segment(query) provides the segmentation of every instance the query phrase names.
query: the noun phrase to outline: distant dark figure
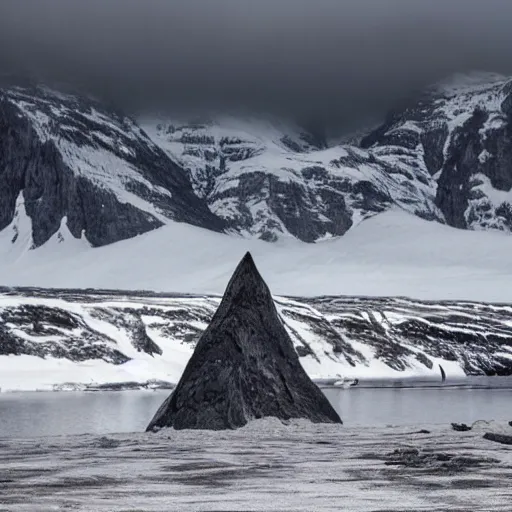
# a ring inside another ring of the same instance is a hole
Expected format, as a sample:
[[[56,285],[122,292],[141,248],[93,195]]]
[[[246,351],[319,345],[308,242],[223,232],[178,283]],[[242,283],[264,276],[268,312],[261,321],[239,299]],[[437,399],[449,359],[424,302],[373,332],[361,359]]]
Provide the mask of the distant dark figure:
[[[508,425],[511,427],[512,427],[512,421],[509,421]]]
[[[228,285],[221,303],[210,324],[202,335],[177,387],[156,413],[146,430],[170,427],[177,429],[203,429],[218,430],[242,427],[251,419],[274,417],[285,421],[294,418],[304,418],[316,423],[343,423],[320,389],[312,382],[301,365],[297,353],[274,304],[270,291],[256,268],[251,256],[248,252],[238,266]]]
[[[472,427],[462,423],[461,424],[457,423],[452,423],[451,425],[453,430],[455,431],[462,432],[471,431],[472,429]]]
[[[350,387],[353,387],[358,385],[359,383],[359,379],[355,378],[353,382],[350,385]]]

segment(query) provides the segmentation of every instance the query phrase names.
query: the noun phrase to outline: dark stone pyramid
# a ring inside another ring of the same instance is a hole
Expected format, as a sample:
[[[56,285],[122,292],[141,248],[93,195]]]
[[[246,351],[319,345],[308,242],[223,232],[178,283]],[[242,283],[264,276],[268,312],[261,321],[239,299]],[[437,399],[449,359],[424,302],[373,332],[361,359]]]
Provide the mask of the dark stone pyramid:
[[[164,427],[173,427],[177,429],[232,429],[244,426],[251,419],[271,417],[287,420],[294,418],[305,418],[317,423],[342,423],[341,419],[320,390],[310,379],[302,367],[297,354],[276,309],[269,289],[257,270],[251,255],[247,253],[238,266],[228,285],[221,303],[210,324],[202,335],[177,387],[159,409],[147,428],[148,431]]]

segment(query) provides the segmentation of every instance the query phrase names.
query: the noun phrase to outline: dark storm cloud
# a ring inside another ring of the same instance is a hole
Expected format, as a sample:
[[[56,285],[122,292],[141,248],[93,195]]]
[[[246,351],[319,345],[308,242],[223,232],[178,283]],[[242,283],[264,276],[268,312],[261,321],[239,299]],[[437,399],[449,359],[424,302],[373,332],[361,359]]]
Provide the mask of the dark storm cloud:
[[[4,69],[29,70],[51,79],[73,80],[122,101],[145,104],[164,101],[171,107],[221,104],[288,109],[304,115],[309,111],[334,113],[338,117],[357,117],[391,104],[416,88],[456,71],[475,69],[512,72],[512,0],[116,0],[0,0],[0,64]]]

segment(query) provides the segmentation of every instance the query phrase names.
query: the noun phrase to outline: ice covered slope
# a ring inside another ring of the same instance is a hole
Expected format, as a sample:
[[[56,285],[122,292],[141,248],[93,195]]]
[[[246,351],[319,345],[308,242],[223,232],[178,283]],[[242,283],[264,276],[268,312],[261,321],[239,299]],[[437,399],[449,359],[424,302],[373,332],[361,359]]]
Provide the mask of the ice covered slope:
[[[81,239],[94,246],[102,246],[146,232],[163,225],[171,219],[216,230],[223,229],[224,223],[212,214],[203,200],[194,194],[187,174],[150,140],[137,124],[127,117],[89,98],[60,93],[42,86],[0,86],[0,230],[6,230],[14,245],[24,237],[24,245],[38,247],[53,237]]]
[[[0,283],[11,286],[32,286],[74,288],[146,289],[170,292],[197,293],[222,293],[234,268],[246,251],[250,250],[273,292],[279,295],[314,296],[329,294],[334,295],[406,296],[424,299],[455,299],[512,302],[512,273],[510,269],[510,255],[512,251],[512,237],[506,233],[465,231],[420,219],[399,210],[392,210],[364,221],[341,238],[310,245],[293,239],[271,244],[257,240],[244,240],[178,223],[174,223],[138,237],[99,248],[87,248],[54,240],[35,250],[13,255],[10,239],[0,239]]]
[[[114,292],[54,291],[41,289],[23,290],[0,289],[0,386],[1,390],[72,389],[113,384],[125,386],[155,386],[177,383],[200,335],[207,326],[220,303],[220,296],[188,296]],[[470,375],[512,375],[512,326],[510,322],[511,307],[481,303],[455,302],[435,303],[401,299],[367,299],[348,297],[296,298],[275,297],[277,309],[293,342],[303,367],[312,378],[405,378],[414,376],[441,381],[440,363],[449,378]]]
[[[363,220],[397,207],[412,215],[461,228],[510,230],[512,223],[512,146],[509,135],[512,110],[512,81],[501,76],[480,74],[458,78],[430,89],[406,107],[392,112],[383,125],[365,137],[361,145],[334,143],[318,129],[312,130],[266,116],[218,116],[210,120],[186,121],[143,119],[139,123],[110,107],[90,98],[31,85],[0,87],[0,234],[12,241],[14,253],[42,245],[52,238],[100,247],[145,233],[168,223],[170,219],[206,228],[269,241],[292,239],[314,242],[346,234]]]
[[[293,237],[310,242],[344,234],[361,220],[396,206],[421,217],[443,221],[442,215],[435,205],[435,183],[425,166],[399,159],[380,158],[373,149],[365,150],[349,145],[334,145],[330,148],[324,137],[288,123],[273,119],[218,117],[214,119],[191,122],[149,119],[141,120],[143,128],[157,144],[189,172],[196,194],[208,202],[212,212],[226,220],[232,229],[244,235],[273,241],[279,238]]]
[[[453,77],[430,88],[393,111],[381,125],[362,138],[361,144],[337,144],[318,132],[314,133],[289,123],[266,119],[217,117],[213,119],[190,122],[167,120],[143,120],[143,125],[154,142],[188,170],[196,193],[207,201],[212,211],[227,221],[238,232],[268,240],[290,236],[310,242],[344,234],[361,220],[397,206],[414,215],[465,229],[492,229],[510,231],[512,227],[512,142],[510,136],[512,117],[512,79],[495,74],[475,73]]]
[[[393,162],[400,161],[426,167],[435,184],[435,204],[441,211],[448,224],[465,229],[494,229],[512,231],[512,141],[510,134],[512,123],[512,79],[491,73],[475,73],[470,75],[457,76],[426,91],[421,98],[413,100],[404,108],[393,111],[383,125],[365,138],[362,145],[373,152],[379,158]]]

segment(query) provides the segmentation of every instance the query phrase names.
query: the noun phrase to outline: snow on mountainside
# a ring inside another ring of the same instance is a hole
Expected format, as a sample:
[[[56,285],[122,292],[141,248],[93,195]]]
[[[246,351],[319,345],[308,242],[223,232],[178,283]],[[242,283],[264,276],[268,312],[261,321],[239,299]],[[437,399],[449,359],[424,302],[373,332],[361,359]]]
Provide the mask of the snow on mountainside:
[[[251,118],[243,120],[230,117],[220,117],[216,119],[183,123],[167,121],[143,120],[142,125],[151,138],[182,166],[189,171],[196,194],[207,201],[212,212],[226,220],[231,228],[247,236],[256,236],[264,240],[274,241],[280,237],[295,237],[308,243],[343,234],[364,219],[395,206],[422,217],[442,221],[442,215],[434,204],[435,184],[424,165],[418,166],[404,160],[381,158],[372,150],[365,150],[349,145],[328,147],[323,139],[297,127],[274,121]]]
[[[407,107],[392,113],[383,125],[364,137],[360,146],[329,144],[321,136],[276,120],[222,117],[202,122],[141,121],[141,125],[97,101],[33,86],[0,88],[0,285],[17,287],[131,289],[206,294],[199,297],[150,297],[135,293],[92,294],[87,292],[15,291],[0,293],[0,387],[31,389],[74,381],[82,384],[158,380],[176,382],[192,351],[193,342],[214,311],[228,279],[237,261],[249,249],[273,293],[302,299],[276,299],[306,369],[313,377],[438,375],[439,362],[449,375],[511,373],[510,307],[480,302],[512,302],[512,235],[512,81],[496,75],[479,75],[461,77],[432,88]],[[457,302],[436,304],[400,299],[339,298],[343,296],[404,296],[430,300],[450,299]]]
[[[510,230],[512,226],[512,140],[509,135],[512,112],[512,81],[494,74],[476,74],[456,78],[431,88],[406,107],[392,112],[384,124],[364,137],[360,146],[333,143],[321,133],[268,117],[219,116],[206,120],[184,121],[141,119],[141,125],[115,110],[92,99],[60,93],[42,86],[6,86],[0,89],[0,227],[19,249],[24,225],[31,229],[25,244],[28,248],[41,246],[53,238],[61,240],[72,238],[84,245],[103,246],[164,226],[170,219],[210,229],[270,241],[291,238],[313,242],[344,235],[363,220],[396,207],[416,216],[461,228]]]
[[[0,259],[10,262],[0,266],[0,283],[74,288],[151,289],[166,291],[165,297],[139,292],[97,292],[82,290],[0,289],[0,389],[63,389],[124,383],[123,386],[158,386],[177,382],[193,349],[193,344],[218,306],[220,295],[171,295],[169,291],[222,293],[236,263],[247,249],[251,250],[262,273],[274,293],[303,296],[295,299],[275,298],[306,370],[312,377],[328,379],[337,377],[400,378],[411,376],[439,379],[439,363],[451,378],[468,374],[512,374],[510,305],[482,304],[481,300],[512,302],[512,276],[509,256],[512,251],[512,237],[504,233],[463,231],[415,217],[397,209],[367,219],[341,238],[310,245],[293,239],[270,244],[259,240],[245,240],[175,222],[144,235],[99,248],[53,240],[34,250],[13,254],[10,239],[0,239]],[[472,299],[479,302],[422,302],[410,299],[346,297],[347,295],[391,295],[430,298]],[[304,297],[328,294],[332,297]]]
[[[512,116],[512,80],[489,72],[454,77],[428,89],[418,98],[412,99],[407,106],[391,113],[385,123],[362,138],[361,147],[335,144],[328,147],[326,140],[297,127],[267,120],[220,118],[191,122],[143,120],[143,125],[153,140],[189,171],[196,193],[207,201],[212,211],[226,220],[236,231],[270,240],[290,235],[309,242],[343,234],[362,219],[396,206],[421,217],[447,223],[457,228],[512,230],[512,140],[509,135]]]
[[[105,245],[160,227],[171,219],[218,230],[223,229],[224,225],[193,192],[186,173],[166,156],[143,132],[132,120],[87,98],[62,94],[42,86],[0,87],[0,175],[3,183],[0,189],[0,230],[5,229],[12,235],[12,242],[19,245],[19,230],[30,221],[31,233],[26,233],[28,248],[41,246],[54,236],[65,237],[64,232],[95,246]]]
[[[64,389],[114,387],[154,387],[176,384],[200,336],[220,303],[220,296],[168,296],[137,293],[31,290],[4,290],[0,292],[0,315],[2,319],[0,353],[0,389],[5,390]],[[276,305],[304,367],[311,377],[321,379],[352,378],[356,377],[365,379],[421,377],[436,381],[441,381],[440,363],[449,378],[476,375],[512,375],[512,328],[509,320],[511,308],[507,306],[453,302],[431,303],[400,299],[374,299],[327,297],[312,299],[292,299],[276,297]]]
[[[417,161],[417,165],[426,165],[429,173],[436,182],[435,204],[442,212],[447,223],[458,228],[479,230],[484,229],[512,230],[512,139],[510,135],[512,127],[512,79],[498,75],[486,73],[475,73],[470,75],[457,76],[426,91],[423,97],[410,103],[406,108],[393,112],[384,124],[364,139],[362,145],[384,158]]]

